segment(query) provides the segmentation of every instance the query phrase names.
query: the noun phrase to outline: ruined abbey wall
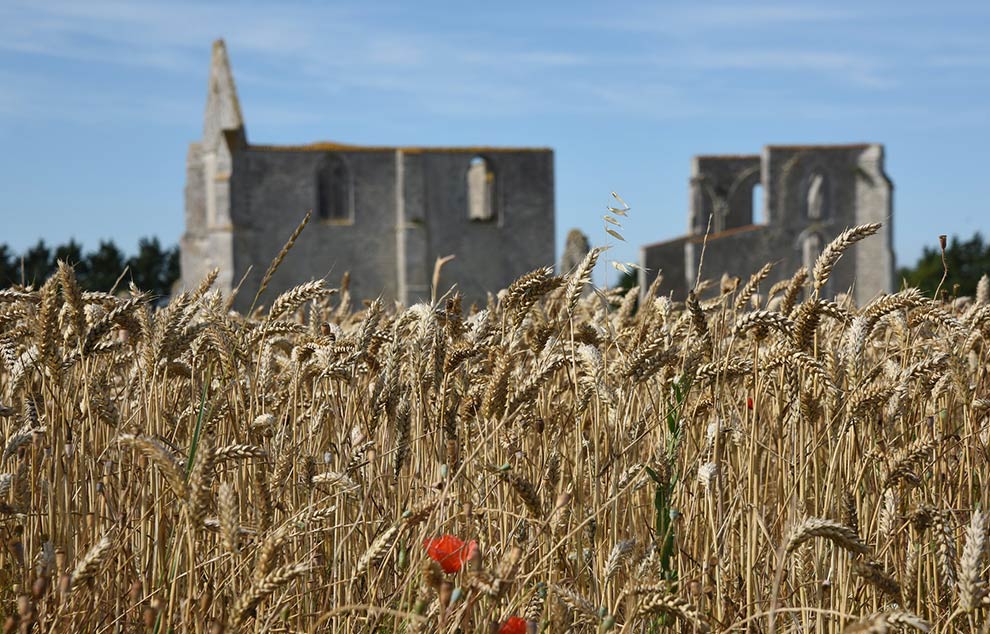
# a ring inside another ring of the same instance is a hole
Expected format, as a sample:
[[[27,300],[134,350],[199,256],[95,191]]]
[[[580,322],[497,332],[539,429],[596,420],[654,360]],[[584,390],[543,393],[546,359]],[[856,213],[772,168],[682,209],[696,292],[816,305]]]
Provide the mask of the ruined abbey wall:
[[[323,142],[300,146],[249,144],[223,42],[215,43],[202,141],[191,144],[187,160],[186,231],[182,240],[182,286],[192,287],[213,268],[220,268],[218,287],[228,293],[243,279],[234,307],[248,309],[268,266],[308,210],[313,210],[312,219],[276,272],[260,303],[267,304],[280,293],[310,279],[326,278],[336,281],[345,271],[350,273],[350,290],[357,299],[381,298],[409,303],[429,298],[435,260],[441,257],[456,256],[442,268],[438,286],[440,294],[455,286],[467,303],[485,303],[488,292],[504,288],[516,278],[536,268],[553,264],[555,235],[553,152],[544,148],[464,147],[460,148],[372,147]]]
[[[703,156],[693,159],[688,236],[642,247],[643,289],[659,274],[663,275],[661,290],[681,299],[697,284],[699,266],[702,278],[717,279],[724,273],[745,279],[769,261],[776,264],[765,285],[790,277],[801,265],[811,269],[821,250],[845,229],[863,223],[882,222],[881,232],[851,248],[835,266],[826,290],[833,294],[851,290],[857,302],[864,303],[878,293],[892,291],[895,273],[892,212],[893,185],[883,170],[883,146],[874,144],[808,146],[767,146],[760,156]],[[753,189],[761,184],[763,193],[754,210]]]

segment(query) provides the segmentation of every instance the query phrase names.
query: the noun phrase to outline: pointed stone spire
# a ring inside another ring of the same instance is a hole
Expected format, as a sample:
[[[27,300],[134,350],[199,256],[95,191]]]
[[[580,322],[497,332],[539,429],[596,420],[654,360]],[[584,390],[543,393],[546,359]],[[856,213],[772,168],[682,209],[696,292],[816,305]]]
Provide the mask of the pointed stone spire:
[[[244,136],[244,125],[236,89],[224,41],[218,38],[213,44],[203,136],[204,149],[211,150],[216,149],[224,133],[232,131]]]

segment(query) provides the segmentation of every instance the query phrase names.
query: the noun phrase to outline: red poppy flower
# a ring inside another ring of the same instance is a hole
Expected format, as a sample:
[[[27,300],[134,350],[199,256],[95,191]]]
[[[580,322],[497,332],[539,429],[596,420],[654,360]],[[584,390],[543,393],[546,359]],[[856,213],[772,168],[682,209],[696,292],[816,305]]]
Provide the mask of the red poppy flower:
[[[430,557],[439,563],[445,573],[453,573],[459,571],[464,563],[468,561],[477,549],[477,543],[474,539],[467,543],[453,535],[442,535],[441,537],[424,540],[423,545]]]
[[[526,634],[527,628],[527,622],[522,618],[516,616],[512,616],[506,621],[502,625],[499,630],[499,634]]]

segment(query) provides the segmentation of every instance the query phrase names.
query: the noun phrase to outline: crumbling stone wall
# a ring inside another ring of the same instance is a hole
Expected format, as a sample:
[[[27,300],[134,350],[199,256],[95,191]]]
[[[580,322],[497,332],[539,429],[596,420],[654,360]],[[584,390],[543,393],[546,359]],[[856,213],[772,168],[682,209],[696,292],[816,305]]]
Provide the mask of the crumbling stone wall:
[[[788,277],[803,264],[811,269],[820,251],[847,227],[872,222],[884,224],[879,234],[855,245],[835,266],[826,291],[836,293],[852,290],[857,302],[864,303],[878,293],[894,289],[895,261],[892,246],[892,184],[883,169],[883,146],[874,144],[820,146],[767,146],[761,156],[723,157],[696,157],[693,162],[688,237],[642,247],[641,255],[643,289],[661,272],[664,278],[661,289],[681,300],[696,285],[699,266],[702,278],[717,279],[724,273],[746,278],[768,262],[777,263],[765,286]],[[761,223],[753,224],[752,193],[756,184],[763,184]],[[711,217],[712,231],[705,235]]]
[[[225,47],[221,40],[214,44],[202,141],[191,144],[187,160],[186,230],[181,243],[182,286],[190,288],[216,266],[221,270],[218,286],[227,293],[244,278],[234,306],[243,310],[251,304],[265,271],[308,209],[313,211],[312,219],[280,266],[260,302],[264,304],[291,287],[314,278],[336,279],[350,271],[350,290],[357,299],[381,298],[409,303],[430,298],[434,263],[439,257],[456,256],[441,269],[439,293],[454,285],[468,303],[485,303],[489,291],[496,291],[530,270],[554,263],[554,180],[552,151],[544,148],[467,147],[463,148],[371,147],[331,143],[287,146],[249,144]]]
[[[761,182],[761,161],[759,155],[747,156],[696,156],[692,162],[691,195],[689,233],[697,235],[706,233],[710,226],[712,234],[753,224],[752,189]]]

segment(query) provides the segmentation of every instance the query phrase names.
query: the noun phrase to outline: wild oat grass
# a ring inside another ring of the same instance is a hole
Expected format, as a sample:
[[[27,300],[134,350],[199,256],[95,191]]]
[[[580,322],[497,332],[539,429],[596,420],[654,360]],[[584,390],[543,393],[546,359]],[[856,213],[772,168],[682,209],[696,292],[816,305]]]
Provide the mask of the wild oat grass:
[[[828,247],[815,267],[765,289],[768,265],[745,283],[700,284],[683,305],[649,291],[585,293],[601,249],[563,277],[539,268],[481,307],[465,307],[455,293],[432,305],[355,304],[344,281],[336,290],[317,280],[292,289],[247,316],[229,312],[230,299],[211,289],[217,274],[158,310],[135,288],[123,297],[81,292],[68,265],[40,287],[0,291],[0,536],[0,603],[5,632],[497,632],[511,615],[526,619],[531,632],[930,631],[988,631],[987,523],[990,427],[987,283],[972,300],[932,301],[911,288],[861,306],[823,295],[830,270],[846,249],[877,230],[871,225],[850,229]],[[426,547],[446,534],[480,546],[448,575],[431,559]]]

